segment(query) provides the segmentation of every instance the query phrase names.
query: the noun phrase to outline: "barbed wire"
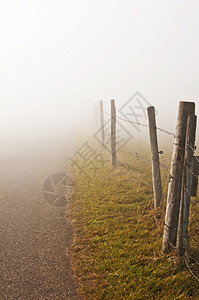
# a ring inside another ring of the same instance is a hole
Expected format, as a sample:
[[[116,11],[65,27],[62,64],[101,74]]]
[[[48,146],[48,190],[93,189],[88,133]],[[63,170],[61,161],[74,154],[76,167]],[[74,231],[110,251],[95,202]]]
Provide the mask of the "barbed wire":
[[[130,167],[121,161],[122,164],[129,170],[135,174],[137,178],[138,178],[143,182],[152,188],[152,186],[150,185],[133,171]],[[135,152],[136,158],[144,161],[151,162],[152,160],[147,157],[145,157],[137,152]],[[189,172],[198,179],[198,177],[190,168],[186,167]],[[170,173],[170,171],[167,166],[161,163],[160,162],[160,166],[164,168]],[[193,242],[197,245],[199,245],[199,243],[193,239],[193,238],[189,233],[189,236]],[[184,187],[184,189],[192,198],[192,196],[188,188],[186,187]],[[199,224],[196,219],[192,215],[193,219],[197,225],[198,227],[199,225]],[[197,206],[199,205],[196,201],[192,200]],[[158,173],[157,175],[156,179],[157,181]]]
[[[146,157],[142,156],[138,153],[137,152],[135,153],[136,157],[137,158],[141,160],[146,161],[151,163],[152,161],[153,160]],[[166,165],[160,162],[159,164],[160,166],[161,167],[167,171],[167,172],[171,172],[170,171]]]
[[[120,160],[118,161],[126,168],[130,171],[141,181],[151,188],[153,188],[153,186],[147,182],[133,171],[129,166]]]
[[[150,159],[139,154],[140,153],[135,152],[136,157],[139,161],[140,160],[146,161],[151,163],[151,157]]]
[[[187,187],[184,187],[184,191],[186,191],[191,198],[192,196],[190,192]]]
[[[116,116],[116,118],[129,123],[141,126],[145,127],[149,127],[149,125],[147,124],[143,124],[138,122],[134,122],[127,119],[122,118],[118,116]],[[110,116],[111,116],[111,114],[105,111],[104,112],[104,113]]]
[[[185,186],[185,189],[189,194],[191,198],[191,203],[192,201],[195,205],[199,206],[199,204],[193,199],[191,194],[187,188]],[[185,261],[185,262],[187,266],[187,267],[191,273],[193,277],[194,276],[199,282],[199,280],[192,271],[190,267],[189,266],[187,261]],[[187,169],[198,181],[198,174],[195,174],[191,169],[187,167]],[[190,234],[189,232],[189,237],[198,247],[199,245],[199,243],[196,241],[195,240]],[[193,155],[194,155],[196,148],[193,148],[190,144],[186,145],[192,150]],[[195,222],[197,227],[199,227],[199,223],[198,222],[195,218],[193,214],[191,215],[193,216],[191,216],[194,221]],[[199,160],[197,156],[195,156],[196,161],[199,163]],[[194,258],[190,257],[191,258],[199,265],[199,261],[198,263]]]
[[[170,171],[166,165],[160,162],[159,165],[160,163],[160,167],[161,167],[167,171],[168,174],[169,172],[169,175],[167,179],[165,179],[165,183],[163,187],[163,190],[165,190],[165,189],[168,184],[170,177]],[[152,159],[147,158],[149,157],[143,157],[145,156],[138,154],[140,153],[135,152],[137,153],[135,153],[137,158],[141,160],[146,161],[151,163],[152,161]],[[157,182],[158,177],[161,175],[159,174],[157,174],[156,179]]]
[[[191,216],[194,221],[196,224],[199,229],[199,223],[198,222],[193,215]]]
[[[186,191],[189,195],[191,197],[193,196],[191,194],[187,187],[184,187],[184,191]],[[198,222],[194,217],[192,214],[193,221],[194,220],[198,227],[199,227],[199,223]],[[196,202],[194,203],[198,206],[197,202],[192,199],[191,201]]]
[[[130,123],[136,125],[144,127],[149,127],[149,125],[147,124],[143,124],[139,122],[131,121],[127,119],[122,118],[118,116],[116,116],[116,119],[122,120],[122,121]],[[173,135],[171,136],[175,137],[175,134],[163,129],[159,127],[156,127],[156,129],[160,131],[169,135]],[[105,111],[104,112],[104,113],[110,116],[111,116],[111,114]]]
[[[190,234],[190,232],[188,236],[189,236],[189,237],[193,242],[199,246],[199,243],[193,239],[193,238]]]
[[[186,253],[187,257],[195,261],[197,265],[198,264],[199,266],[199,263],[195,258],[191,256]]]
[[[188,269],[194,278],[198,281],[199,281],[199,279],[193,272],[190,267],[188,263],[189,259],[189,258],[185,252],[185,263]]]
[[[186,145],[192,150],[193,154],[194,155],[194,153],[196,149],[197,148],[194,149],[190,144]],[[197,156],[194,156],[195,158],[198,163],[199,163],[199,160]]]
[[[198,175],[195,174],[190,168],[186,167],[186,168],[192,175],[198,179]]]
[[[199,206],[199,205],[194,199],[190,200],[194,203],[195,203],[196,206]]]
[[[160,128],[158,127],[155,128],[160,131],[169,135],[172,135],[175,139],[175,134],[168,131]]]
[[[189,258],[194,260],[196,262],[195,263],[199,265],[199,262],[195,259],[190,256],[189,257],[187,253],[185,255],[185,263],[189,271],[194,278],[199,282],[199,278],[193,273],[189,264]],[[153,186],[147,182],[142,178],[135,173],[129,166],[122,161],[120,159],[120,162],[124,167],[130,171],[142,182],[148,186],[153,189]],[[123,117],[116,116],[116,119],[136,125],[144,127],[149,127],[149,125],[147,124],[143,124],[139,122],[134,122],[127,119],[121,118]],[[153,161],[147,157],[145,157],[136,152],[135,154],[137,159],[138,159],[145,161],[149,162]],[[188,193],[189,194],[191,198],[191,202],[195,203],[198,207],[199,205],[192,197],[189,187],[184,187],[184,191]],[[168,131],[159,127],[156,127],[156,129],[162,132],[172,136],[175,137],[175,134]],[[196,174],[187,166],[186,165],[186,170],[192,174],[192,175],[198,179],[198,174]],[[164,164],[164,163],[160,162],[160,167],[164,168],[169,174],[170,172],[169,168]],[[193,214],[191,216],[197,227],[199,227],[199,223],[198,222],[195,218]],[[199,243],[189,234],[189,238],[197,245],[199,245]],[[194,155],[196,148],[191,146],[192,145],[188,145],[192,150]],[[199,159],[196,155],[195,157],[197,162],[199,163]],[[105,111],[104,112],[104,113],[110,116],[112,115],[110,114]],[[156,179],[157,181],[158,173],[157,175]]]

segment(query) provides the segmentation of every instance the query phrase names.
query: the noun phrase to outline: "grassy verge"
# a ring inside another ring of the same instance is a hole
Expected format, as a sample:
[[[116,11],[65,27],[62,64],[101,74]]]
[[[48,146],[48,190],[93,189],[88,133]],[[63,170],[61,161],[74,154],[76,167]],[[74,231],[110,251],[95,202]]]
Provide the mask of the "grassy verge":
[[[75,232],[75,241],[70,250],[73,267],[80,283],[80,293],[84,299],[199,299],[199,285],[197,280],[193,277],[185,264],[184,258],[180,260],[174,250],[168,255],[162,255],[161,247],[165,206],[158,210],[153,211],[153,197],[151,188],[142,182],[120,164],[116,170],[111,169],[109,164],[88,181],[81,174],[74,174],[77,186],[77,193],[70,203],[69,216],[72,221]],[[199,261],[199,250],[197,242],[199,231],[199,199],[194,199],[191,207],[190,236],[188,253],[190,257],[188,263],[193,273],[199,277],[199,266],[196,261]],[[151,172],[150,163],[137,157],[126,150],[123,154],[123,161],[129,165],[136,174],[151,185]],[[163,184],[165,194],[168,182],[168,174],[163,173]]]

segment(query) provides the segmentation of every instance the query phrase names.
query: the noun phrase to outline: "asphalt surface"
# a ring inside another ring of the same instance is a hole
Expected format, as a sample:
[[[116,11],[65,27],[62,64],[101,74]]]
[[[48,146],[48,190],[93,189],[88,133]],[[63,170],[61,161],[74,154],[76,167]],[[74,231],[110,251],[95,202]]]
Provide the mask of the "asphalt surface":
[[[73,232],[71,226],[66,218],[66,211],[67,207],[63,206],[59,207],[55,207],[46,202],[42,194],[42,186],[46,178],[50,175],[56,172],[65,172],[66,158],[62,154],[53,152],[47,154],[44,150],[42,153],[34,153],[30,155],[28,152],[21,155],[2,156],[0,160],[0,292],[0,299],[19,299],[23,300],[40,299],[81,299],[77,294],[78,285],[72,273],[70,265],[70,258],[67,253],[67,249],[71,244],[73,240]]]

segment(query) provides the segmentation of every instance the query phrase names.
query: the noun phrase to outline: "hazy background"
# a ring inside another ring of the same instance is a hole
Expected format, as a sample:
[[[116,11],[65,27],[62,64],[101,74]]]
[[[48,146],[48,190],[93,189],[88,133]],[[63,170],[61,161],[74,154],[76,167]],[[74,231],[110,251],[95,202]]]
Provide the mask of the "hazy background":
[[[199,20],[198,16],[199,4],[198,0],[155,0],[97,0],[68,1],[64,0],[0,0],[0,145],[11,142],[21,145],[22,141],[37,140],[38,136],[44,143],[49,139],[51,145],[61,140],[73,138],[78,129],[93,119],[94,113],[94,108],[93,104],[101,99],[105,100],[105,109],[109,111],[109,100],[115,98],[118,108],[123,104],[138,90],[158,111],[157,120],[158,126],[162,127],[171,131],[175,130],[177,109],[179,100],[186,100],[195,101],[199,114]]]

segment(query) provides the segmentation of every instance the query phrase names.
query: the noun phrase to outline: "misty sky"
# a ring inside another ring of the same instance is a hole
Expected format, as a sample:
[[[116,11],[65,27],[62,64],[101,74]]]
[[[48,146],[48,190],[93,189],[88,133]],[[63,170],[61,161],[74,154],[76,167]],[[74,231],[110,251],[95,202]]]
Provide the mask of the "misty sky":
[[[77,124],[81,124],[81,120],[92,115],[92,103],[103,99],[108,111],[110,99],[115,99],[118,108],[138,90],[158,111],[158,125],[170,130],[175,130],[178,101],[183,100],[195,101],[199,107],[199,40],[199,1],[195,0],[130,0],[83,0],[79,1],[65,0],[0,0],[0,7],[0,140],[11,134],[24,134],[29,131],[56,130],[65,127],[73,127]]]

